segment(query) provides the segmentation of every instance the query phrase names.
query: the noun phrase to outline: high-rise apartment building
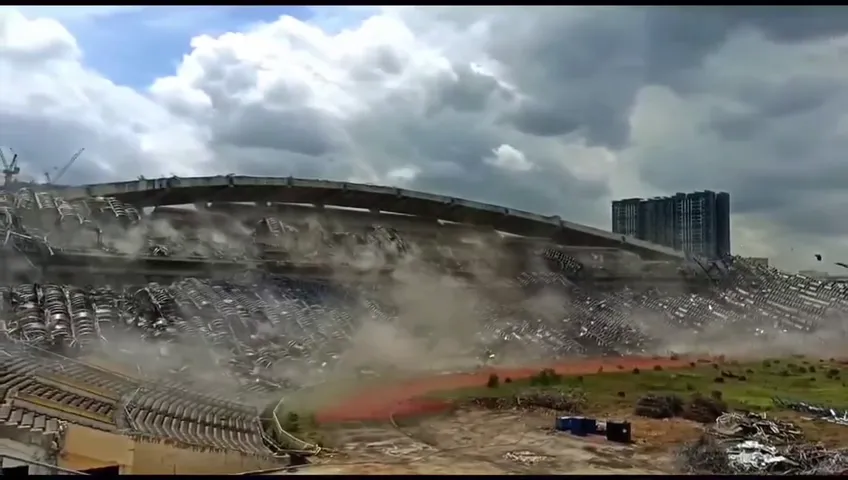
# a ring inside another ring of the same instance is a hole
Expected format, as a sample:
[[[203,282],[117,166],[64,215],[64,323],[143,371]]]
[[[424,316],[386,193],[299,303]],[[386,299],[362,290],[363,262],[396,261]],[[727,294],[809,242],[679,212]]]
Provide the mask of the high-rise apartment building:
[[[702,191],[685,194],[680,192],[672,196],[647,199],[632,198],[614,201],[612,205],[612,229],[614,233],[631,236],[703,257],[714,259],[723,257],[730,254],[730,194],[722,192]]]
[[[613,232],[624,235],[632,236],[640,238],[641,219],[640,210],[642,201],[644,200],[637,198],[614,201],[612,205],[612,212]]]

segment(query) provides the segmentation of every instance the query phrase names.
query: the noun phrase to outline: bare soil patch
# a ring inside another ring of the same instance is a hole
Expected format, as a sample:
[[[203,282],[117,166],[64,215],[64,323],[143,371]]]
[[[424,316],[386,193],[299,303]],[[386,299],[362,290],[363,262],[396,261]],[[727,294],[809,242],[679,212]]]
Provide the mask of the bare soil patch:
[[[366,391],[355,393],[338,401],[334,405],[317,412],[316,418],[319,423],[327,423],[386,420],[391,416],[398,418],[442,412],[450,409],[452,405],[451,401],[422,397],[433,392],[480,386],[484,386],[492,373],[496,374],[502,379],[524,379],[536,374],[543,368],[552,368],[562,375],[587,375],[602,372],[611,372],[653,368],[658,365],[665,369],[680,368],[687,367],[692,360],[681,358],[668,358],[623,357],[617,358],[582,359],[559,363],[554,365],[540,365],[517,368],[483,368],[474,372],[443,375],[409,380],[386,386],[375,386]]]

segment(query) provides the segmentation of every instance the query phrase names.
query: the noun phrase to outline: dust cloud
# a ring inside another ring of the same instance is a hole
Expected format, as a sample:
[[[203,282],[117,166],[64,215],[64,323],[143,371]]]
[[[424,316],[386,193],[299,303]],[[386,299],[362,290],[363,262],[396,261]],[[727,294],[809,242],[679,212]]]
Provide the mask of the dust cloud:
[[[400,244],[387,229],[372,230],[367,243],[352,235],[339,235],[350,228],[335,220],[311,216],[297,228],[282,223],[270,226],[281,230],[273,248],[286,252],[292,260],[331,266],[328,280],[348,293],[342,309],[350,316],[341,320],[334,308],[310,311],[310,321],[330,335],[308,345],[308,354],[276,359],[265,367],[264,375],[273,380],[284,379],[300,386],[358,378],[362,375],[409,376],[472,370],[484,364],[511,366],[557,360],[554,352],[537,342],[514,338],[507,342],[496,330],[522,324],[532,325],[537,331],[577,332],[570,319],[585,301],[573,295],[573,285],[538,256],[528,254],[523,267],[544,280],[521,287],[505,275],[503,265],[516,254],[505,249],[498,236],[465,232],[441,233],[431,241]],[[750,318],[733,323],[713,322],[700,331],[675,325],[666,314],[633,308],[623,321],[653,340],[649,354],[722,354],[732,356],[767,356],[791,354],[827,355],[840,353],[847,333],[843,319],[832,319],[814,334],[788,333],[773,327],[764,329],[761,335],[751,335],[753,324],[772,325],[768,318]],[[151,379],[176,379],[188,387],[215,392],[236,392],[246,381],[231,374],[228,366],[235,356],[243,356],[246,346],[217,347],[205,337],[209,332],[201,327],[198,334],[179,334],[168,339],[142,338],[137,330],[123,330],[118,326],[107,333],[105,345],[88,356],[89,360]],[[209,257],[221,252],[256,252],[253,231],[235,219],[226,222],[220,214],[206,216],[198,211],[199,225],[187,226],[161,218],[144,221],[126,230],[108,226],[101,234],[105,244],[126,256],[150,256],[151,239]],[[226,278],[270,304],[268,316],[280,321],[263,325],[255,335],[267,344],[281,347],[292,339],[292,312],[304,306],[278,293],[266,278],[248,275]],[[211,310],[179,312],[181,316],[198,318],[203,326],[220,319]],[[435,265],[449,261],[462,263],[465,273],[459,276]],[[684,286],[665,285],[666,292],[683,294]],[[256,393],[245,398],[260,403],[267,400]],[[340,341],[331,334],[338,329],[346,330]],[[327,249],[329,239],[344,248]],[[17,268],[9,263],[3,272]],[[179,288],[192,289],[190,283]]]

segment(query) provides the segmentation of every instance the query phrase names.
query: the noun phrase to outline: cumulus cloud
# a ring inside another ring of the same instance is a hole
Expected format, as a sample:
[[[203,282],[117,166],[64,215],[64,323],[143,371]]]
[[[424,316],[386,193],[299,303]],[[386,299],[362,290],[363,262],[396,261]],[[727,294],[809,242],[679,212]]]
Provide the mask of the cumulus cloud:
[[[492,155],[484,159],[485,162],[495,167],[518,172],[522,172],[527,171],[533,168],[532,162],[528,161],[524,153],[509,145],[503,144],[492,150]]]
[[[848,18],[839,8],[549,8],[517,9],[459,7],[329,10],[311,21],[284,15],[221,34],[196,34],[171,74],[157,77],[145,90],[121,85],[92,69],[87,53],[52,11],[0,9],[0,145],[12,146],[21,154],[24,170],[33,176],[62,162],[83,145],[87,153],[63,180],[85,182],[144,176],[236,173],[260,175],[291,175],[392,184],[493,202],[608,228],[611,198],[655,195],[705,188],[731,191],[736,215],[733,220],[734,247],[738,253],[769,256],[786,268],[816,268],[812,253],[826,253],[826,259],[848,260],[848,229],[840,218],[848,201],[848,163],[841,158],[846,146]],[[127,58],[122,68],[131,71],[138,59]]]

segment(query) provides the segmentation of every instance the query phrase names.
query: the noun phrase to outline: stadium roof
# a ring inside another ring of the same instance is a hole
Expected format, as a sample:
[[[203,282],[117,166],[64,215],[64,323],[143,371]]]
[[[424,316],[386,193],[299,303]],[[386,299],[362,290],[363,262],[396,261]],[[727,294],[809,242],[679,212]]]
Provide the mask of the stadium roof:
[[[368,209],[372,211],[398,213],[493,228],[500,231],[525,236],[550,238],[561,244],[622,248],[637,253],[647,259],[683,259],[682,253],[669,248],[587,226],[562,220],[559,216],[544,216],[520,210],[451,197],[391,187],[343,182],[285,177],[254,177],[229,175],[205,177],[144,179],[116,183],[98,184],[66,189],[62,192],[66,198],[112,196],[138,207],[187,204],[207,202],[273,202]]]

